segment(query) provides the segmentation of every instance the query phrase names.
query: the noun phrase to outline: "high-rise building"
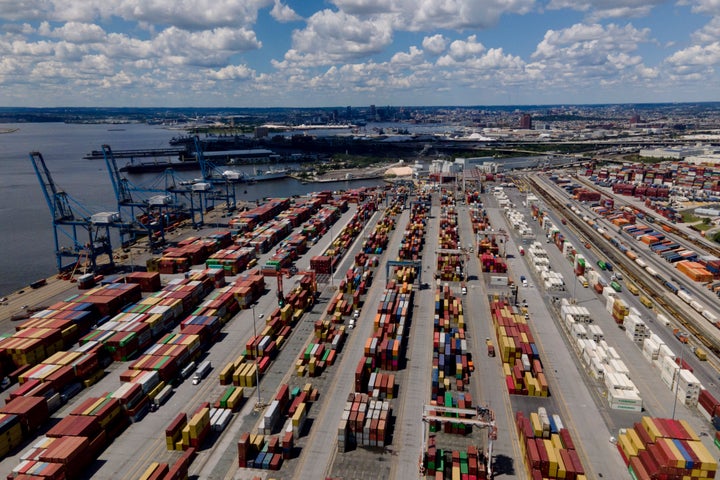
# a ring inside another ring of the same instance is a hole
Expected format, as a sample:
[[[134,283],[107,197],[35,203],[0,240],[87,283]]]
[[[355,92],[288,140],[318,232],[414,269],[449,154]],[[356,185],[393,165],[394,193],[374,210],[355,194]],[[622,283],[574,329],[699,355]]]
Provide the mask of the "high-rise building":
[[[520,128],[529,130],[532,129],[532,118],[530,114],[523,114],[520,119]]]

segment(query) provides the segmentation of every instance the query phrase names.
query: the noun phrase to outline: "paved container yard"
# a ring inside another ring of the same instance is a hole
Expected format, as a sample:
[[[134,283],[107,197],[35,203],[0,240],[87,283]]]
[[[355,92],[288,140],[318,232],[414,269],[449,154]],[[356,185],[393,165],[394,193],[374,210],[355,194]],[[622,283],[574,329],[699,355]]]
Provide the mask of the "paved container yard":
[[[296,479],[317,478],[422,478],[421,462],[432,433],[422,414],[431,401],[431,370],[433,366],[433,324],[436,293],[446,287],[460,300],[465,315],[467,348],[475,365],[464,389],[472,395],[473,406],[490,408],[498,437],[492,441],[491,467],[496,478],[529,478],[516,425],[517,411],[527,416],[541,407],[560,418],[570,432],[588,478],[630,478],[613,441],[621,428],[630,428],[644,416],[684,418],[702,437],[703,443],[714,453],[712,426],[693,409],[674,401],[674,395],[660,380],[660,371],[644,358],[641,346],[630,339],[607,311],[604,297],[577,283],[572,264],[554,244],[546,242],[544,232],[525,201],[528,193],[506,188],[513,209],[523,214],[535,239],[523,238],[508,221],[507,211],[490,192],[479,195],[491,229],[476,236],[470,222],[470,206],[458,192],[426,184],[431,200],[424,231],[425,244],[419,257],[420,275],[413,285],[413,309],[407,325],[407,349],[395,374],[395,393],[389,401],[392,411],[385,447],[338,448],[338,430],[349,395],[354,391],[356,368],[365,354],[366,340],[374,335],[373,322],[388,281],[385,264],[396,260],[412,216],[410,206],[419,197],[410,195],[405,209],[383,199],[330,276],[321,277],[315,306],[302,315],[257,387],[245,387],[245,401],[224,430],[206,437],[188,471],[191,478],[226,480],[256,478]],[[215,402],[227,388],[218,383],[218,371],[243,353],[247,341],[261,329],[278,304],[275,277],[266,277],[266,292],[250,309],[241,310],[224,325],[218,341],[200,359],[212,362],[212,372],[195,386],[189,379],[178,384],[165,404],[130,426],[104,450],[86,473],[87,479],[138,479],[152,462],[174,463],[183,453],[167,450],[164,430],[179,412],[191,412],[203,402]],[[314,377],[297,375],[296,362],[313,339],[316,322],[331,319],[326,309],[370,233],[392,207],[395,225],[382,252],[370,255],[378,260],[371,285],[361,299],[359,315],[352,330],[344,318],[346,340],[334,363]],[[244,432],[256,432],[263,415],[283,383],[301,389],[309,383],[319,396],[310,404],[305,425],[294,443],[293,453],[277,471],[238,467],[238,440]],[[486,340],[496,342],[490,304],[496,299],[506,299],[515,313],[527,311],[527,322],[535,340],[550,392],[548,397],[509,394],[501,358],[487,356]],[[585,307],[604,334],[604,340],[618,351],[643,400],[643,412],[610,410],[603,382],[591,374],[559,312],[562,298]],[[447,207],[440,204],[441,196],[453,196],[458,225],[459,250],[463,252],[463,281],[437,280],[438,239],[443,233],[440,220]],[[45,287],[12,294],[0,309],[0,328],[9,334],[15,325],[9,318],[24,307],[46,306],[77,292],[75,284],[52,278]],[[508,269],[506,275],[518,290],[491,283],[492,274],[482,271],[479,254],[474,249],[485,234],[499,241]],[[52,416],[54,423],[88,398],[118,389],[129,362],[112,362],[101,380],[78,394]],[[564,290],[548,291],[527,257],[517,253],[536,240],[546,249],[552,270],[564,276]],[[360,207],[352,204],[331,229],[294,262],[300,273],[310,269],[310,259],[322,254]],[[490,429],[474,426],[467,435],[432,432],[440,449],[464,450],[471,445],[487,448]],[[693,359],[689,349],[686,355],[706,387],[717,394],[716,373],[708,363]],[[594,265],[597,249],[582,247],[582,233],[562,224],[566,236]],[[27,443],[0,461],[0,471],[11,472],[32,442]],[[650,328],[679,352],[682,347],[668,327],[649,322]],[[216,213],[210,218],[219,228],[186,231],[183,235],[203,236],[222,228],[225,218]],[[656,315],[627,293],[629,303],[652,319]],[[538,183],[557,197],[564,194],[538,174]],[[292,275],[283,281],[284,293],[289,293],[300,279]],[[139,265],[150,254],[137,246],[132,259]],[[549,211],[557,226],[571,212]],[[257,258],[259,267],[272,255],[273,249]],[[163,282],[183,277],[163,275]],[[529,281],[526,287],[519,280],[522,275]],[[2,393],[6,399],[14,386]]]

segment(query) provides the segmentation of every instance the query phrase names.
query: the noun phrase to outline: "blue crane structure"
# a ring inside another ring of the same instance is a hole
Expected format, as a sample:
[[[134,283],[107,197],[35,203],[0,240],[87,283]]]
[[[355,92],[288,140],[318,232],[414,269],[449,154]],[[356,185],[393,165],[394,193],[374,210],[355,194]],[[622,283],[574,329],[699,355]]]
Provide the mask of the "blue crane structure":
[[[85,259],[90,262],[93,272],[98,270],[98,256],[107,255],[109,259],[108,266],[114,269],[113,251],[110,238],[110,227],[118,228],[122,225],[119,212],[99,212],[94,214],[90,213],[64,191],[59,189],[56,185],[41,153],[36,151],[30,153],[30,159],[40,184],[52,217],[55,252],[58,271],[65,272],[75,268]],[[85,216],[78,216],[71,207],[71,200],[84,210]],[[86,231],[88,236],[87,241],[80,240],[79,235],[81,230]],[[61,245],[61,237],[70,241],[70,245]],[[65,258],[75,259],[70,263],[63,262]]]
[[[120,232],[122,245],[127,245],[127,239],[131,242],[142,236],[147,236],[151,249],[165,243],[165,234],[169,224],[168,219],[171,215],[178,219],[188,218],[187,209],[177,201],[177,194],[181,193],[180,189],[145,188],[140,188],[131,184],[129,180],[121,175],[111,148],[108,144],[102,146],[103,154],[116,198],[119,212],[130,220],[128,227]],[[136,198],[133,193],[141,194]],[[168,195],[173,192],[174,196]]]
[[[226,207],[230,211],[234,210],[236,206],[236,184],[244,181],[242,174],[231,170],[223,172],[215,165],[211,162],[205,159],[201,142],[197,135],[194,137],[195,151],[202,174],[203,181],[214,186],[222,187],[224,190],[224,195]]]

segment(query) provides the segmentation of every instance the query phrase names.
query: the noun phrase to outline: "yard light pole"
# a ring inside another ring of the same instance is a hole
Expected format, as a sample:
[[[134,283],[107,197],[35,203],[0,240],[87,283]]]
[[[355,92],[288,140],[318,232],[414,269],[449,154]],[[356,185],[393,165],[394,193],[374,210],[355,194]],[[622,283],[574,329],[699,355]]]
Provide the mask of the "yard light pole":
[[[260,389],[260,385],[258,361],[258,354],[257,349],[254,353],[254,358],[256,370],[256,383],[257,399],[256,408],[260,408],[261,406]],[[253,327],[254,337],[257,337],[256,322],[255,306],[254,303],[251,307],[252,311],[253,323]],[[260,319],[264,318],[264,314],[259,314],[258,317]]]

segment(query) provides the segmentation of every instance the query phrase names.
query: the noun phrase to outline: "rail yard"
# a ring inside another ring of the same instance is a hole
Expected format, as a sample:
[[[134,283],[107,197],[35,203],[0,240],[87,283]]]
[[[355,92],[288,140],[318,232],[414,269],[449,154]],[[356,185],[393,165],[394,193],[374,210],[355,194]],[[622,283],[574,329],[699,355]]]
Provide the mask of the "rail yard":
[[[273,199],[243,211],[207,211],[204,226],[180,221],[162,251],[135,245],[118,261],[129,268],[115,275],[79,274],[49,279],[10,297],[0,309],[2,369],[9,382],[0,408],[1,470],[20,480],[78,478],[118,479],[495,478],[541,479],[650,478],[715,478],[720,418],[720,330],[713,245],[658,214],[637,197],[625,197],[593,181],[591,172],[572,169],[549,172],[523,171],[447,184],[418,179],[411,185],[316,193],[301,197]]]

